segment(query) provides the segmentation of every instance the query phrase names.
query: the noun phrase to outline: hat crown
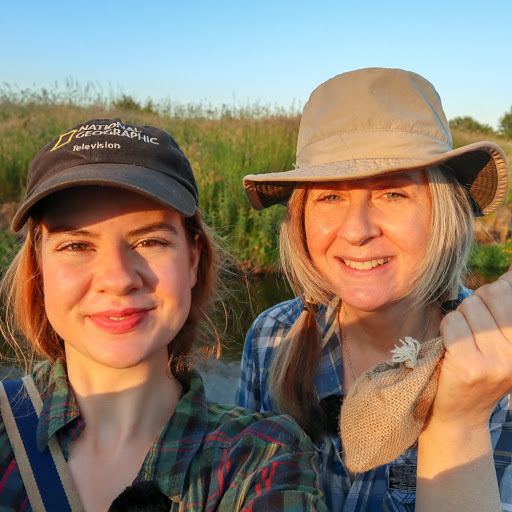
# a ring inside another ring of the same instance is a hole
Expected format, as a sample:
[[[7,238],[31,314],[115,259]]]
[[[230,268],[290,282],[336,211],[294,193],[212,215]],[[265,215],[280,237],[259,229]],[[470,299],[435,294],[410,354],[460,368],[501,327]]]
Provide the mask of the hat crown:
[[[197,200],[197,185],[189,161],[173,138],[165,131],[154,127],[123,123],[119,117],[111,119],[92,119],[79,124],[62,134],[42,148],[34,159],[28,171],[26,196],[30,196],[38,187],[50,178],[71,167],[98,163],[136,165],[153,169],[169,174],[187,187]]]
[[[13,218],[12,229],[18,232],[31,214],[32,208],[48,195],[68,188],[80,186],[106,186],[126,189],[153,199],[185,216],[192,216],[199,204],[197,184],[189,161],[174,139],[165,131],[154,127],[123,123],[120,118],[108,119],[92,119],[73,127],[42,148],[33,160],[27,175],[27,185],[25,199]]]
[[[453,142],[448,122],[444,113],[440,98],[432,84],[416,73],[398,69],[368,68],[337,75],[314,90],[305,106],[299,130],[297,150],[297,166],[307,166],[345,160],[412,159],[429,158],[453,149]]]

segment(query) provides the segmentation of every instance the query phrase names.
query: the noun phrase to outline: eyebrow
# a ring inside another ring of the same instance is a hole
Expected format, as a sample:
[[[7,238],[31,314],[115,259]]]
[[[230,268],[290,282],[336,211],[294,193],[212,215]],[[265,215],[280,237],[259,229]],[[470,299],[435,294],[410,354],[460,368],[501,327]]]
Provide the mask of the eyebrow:
[[[59,234],[64,234],[75,237],[86,237],[94,239],[98,239],[100,236],[98,233],[84,229],[77,229],[71,226],[63,224],[60,225],[49,227],[45,237],[47,240]],[[164,222],[157,222],[128,232],[128,236],[132,237],[144,235],[152,232],[164,230],[169,232],[174,235],[178,235],[178,230],[174,225]]]
[[[174,225],[164,222],[159,222],[145,226],[141,228],[133,230],[128,233],[129,236],[138,236],[147,234],[156,231],[164,230],[165,231],[169,231],[171,234],[178,235],[178,229]]]

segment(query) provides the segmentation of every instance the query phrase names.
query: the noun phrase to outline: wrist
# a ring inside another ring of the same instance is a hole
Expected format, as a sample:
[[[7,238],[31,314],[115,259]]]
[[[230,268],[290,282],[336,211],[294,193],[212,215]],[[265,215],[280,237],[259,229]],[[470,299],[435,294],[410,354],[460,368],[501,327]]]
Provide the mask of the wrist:
[[[492,444],[488,424],[471,426],[460,421],[446,422],[438,422],[432,418],[426,425],[418,439],[418,471],[420,475],[420,466],[423,466],[422,476],[431,478],[440,473],[464,465],[471,464],[492,454]],[[426,464],[420,464],[421,460]]]

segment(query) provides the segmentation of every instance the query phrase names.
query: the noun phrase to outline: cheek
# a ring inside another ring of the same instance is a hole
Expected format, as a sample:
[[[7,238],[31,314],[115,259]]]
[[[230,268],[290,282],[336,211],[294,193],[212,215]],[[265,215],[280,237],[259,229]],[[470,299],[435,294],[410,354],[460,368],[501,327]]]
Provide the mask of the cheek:
[[[338,228],[335,221],[327,215],[317,216],[319,215],[312,215],[306,211],[305,218],[305,231],[307,248],[312,258],[319,256],[325,253],[333,241],[337,238]]]
[[[189,301],[191,296],[191,290],[196,281],[196,273],[185,257],[171,263],[167,262],[159,267],[153,269],[154,274],[157,278],[155,289],[157,293],[161,293],[173,301]]]
[[[69,334],[69,328],[77,327],[73,322],[77,309],[84,294],[84,272],[71,272],[66,267],[59,265],[43,264],[42,270],[43,280],[44,304],[46,315],[53,328],[62,338],[66,339]]]
[[[43,259],[42,271],[43,277],[43,287],[45,299],[45,303],[60,304],[63,306],[67,303],[71,302],[84,293],[87,281],[87,273],[83,265],[79,270],[60,264],[45,263]]]
[[[430,231],[430,215],[423,209],[419,209],[402,216],[401,219],[387,226],[387,235],[394,240],[397,245],[401,247],[405,253],[412,255],[417,259],[422,259],[425,253],[426,248]]]

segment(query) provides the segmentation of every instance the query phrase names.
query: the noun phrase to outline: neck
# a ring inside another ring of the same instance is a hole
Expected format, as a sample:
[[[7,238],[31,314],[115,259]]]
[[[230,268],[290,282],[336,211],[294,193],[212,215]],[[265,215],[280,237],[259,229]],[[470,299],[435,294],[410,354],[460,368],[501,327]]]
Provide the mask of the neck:
[[[338,313],[344,356],[344,374],[345,384],[350,384],[353,379],[352,370],[356,378],[366,370],[378,364],[391,359],[390,351],[398,345],[400,339],[410,336],[422,342],[438,335],[442,312],[436,304],[412,306],[404,300],[386,307],[380,311],[367,312],[355,309],[348,304],[343,304]]]
[[[168,421],[181,397],[182,385],[167,369],[167,360],[164,354],[160,357],[142,363],[132,368],[119,369],[107,367],[93,363],[89,359],[86,365],[79,353],[67,350],[68,377],[79,407],[86,421],[86,431],[89,437],[93,436],[98,445],[112,443],[123,443],[125,439],[140,437],[153,439]]]

